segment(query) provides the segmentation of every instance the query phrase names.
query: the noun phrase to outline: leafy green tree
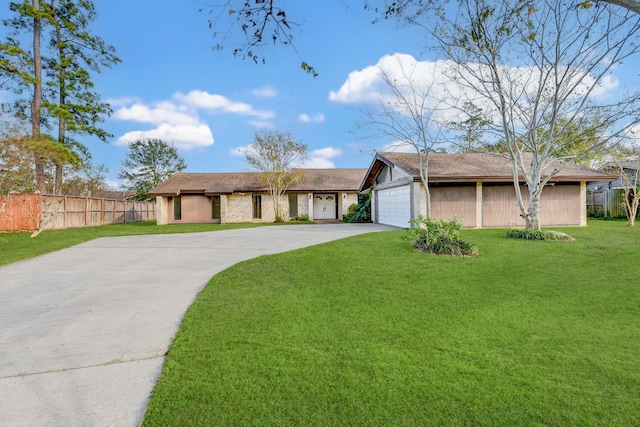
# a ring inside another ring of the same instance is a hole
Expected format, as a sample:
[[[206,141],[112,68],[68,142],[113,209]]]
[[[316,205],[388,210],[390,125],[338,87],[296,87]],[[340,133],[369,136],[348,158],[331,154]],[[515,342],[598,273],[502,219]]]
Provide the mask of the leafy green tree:
[[[275,217],[277,222],[283,221],[285,215],[282,208],[281,199],[289,185],[301,177],[292,172],[292,167],[295,162],[302,162],[307,159],[307,145],[295,140],[290,133],[276,132],[255,133],[254,140],[245,151],[245,159],[252,168],[259,172],[260,180],[267,186],[272,197]]]
[[[47,141],[60,143],[76,154],[75,161],[88,151],[68,134],[84,134],[93,135],[104,141],[111,136],[97,125],[111,110],[108,104],[101,102],[99,95],[94,90],[90,72],[99,72],[101,66],[110,66],[118,62],[114,48],[105,44],[100,38],[90,34],[89,26],[96,16],[95,8],[91,0],[33,0],[29,2],[10,2],[9,6],[14,15],[2,23],[11,30],[4,41],[0,43],[0,73],[7,78],[3,85],[12,88],[17,95],[22,95],[32,89],[28,98],[20,97],[10,108],[17,117],[31,119],[31,140],[43,142]],[[43,192],[47,191],[45,166],[46,160],[43,152],[34,152],[37,188]],[[41,139],[41,126],[53,127],[57,125],[57,140],[49,138]],[[61,190],[63,164],[56,163],[56,176],[53,190],[58,194]],[[48,35],[48,43],[41,47],[41,37]],[[31,44],[27,44],[27,39],[32,40]]]
[[[127,157],[122,163],[122,167],[118,173],[118,178],[125,180],[125,188],[136,192],[135,198],[138,200],[144,200],[148,198],[148,192],[175,173],[183,171],[187,166],[184,159],[180,156],[176,147],[172,144],[159,139],[143,139],[129,143],[129,147]]]
[[[77,141],[72,139],[69,134],[84,134],[96,136],[105,143],[112,135],[97,125],[112,112],[110,105],[101,101],[99,94],[92,90],[94,85],[91,79],[90,71],[99,72],[101,67],[109,67],[121,61],[115,54],[115,47],[106,44],[102,39],[89,33],[89,26],[97,16],[94,4],[89,0],[78,1],[68,0],[48,0],[46,7],[48,24],[51,28],[49,44],[52,48],[52,55],[45,59],[45,67],[48,79],[46,85],[47,96],[43,104],[49,116],[57,120],[57,140],[74,151],[87,153],[87,149]],[[63,164],[57,163],[56,168],[54,192],[59,195],[62,189],[63,173]]]

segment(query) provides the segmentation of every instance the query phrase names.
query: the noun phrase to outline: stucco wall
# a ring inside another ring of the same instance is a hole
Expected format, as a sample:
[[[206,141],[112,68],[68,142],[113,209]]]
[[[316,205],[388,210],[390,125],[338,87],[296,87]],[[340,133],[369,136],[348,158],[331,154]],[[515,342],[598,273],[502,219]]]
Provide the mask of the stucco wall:
[[[218,222],[218,220],[212,220],[212,202],[210,197],[197,195],[195,196],[183,196],[182,209],[182,222],[197,223]]]

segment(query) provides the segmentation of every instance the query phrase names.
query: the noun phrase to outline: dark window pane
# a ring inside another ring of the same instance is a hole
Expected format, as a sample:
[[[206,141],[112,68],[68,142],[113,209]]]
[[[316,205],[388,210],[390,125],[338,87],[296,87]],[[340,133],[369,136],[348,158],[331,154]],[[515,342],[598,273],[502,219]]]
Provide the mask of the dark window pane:
[[[290,193],[288,194],[289,204],[289,217],[296,217],[298,214],[298,194],[296,193]]]
[[[182,219],[181,212],[181,197],[178,196],[173,198],[173,208],[174,220],[180,220]]]
[[[253,218],[256,219],[260,219],[262,218],[261,205],[261,195],[259,194],[255,194],[252,196],[253,208]]]
[[[213,196],[211,197],[212,203],[212,219],[217,220],[221,219],[221,200],[220,196]]]

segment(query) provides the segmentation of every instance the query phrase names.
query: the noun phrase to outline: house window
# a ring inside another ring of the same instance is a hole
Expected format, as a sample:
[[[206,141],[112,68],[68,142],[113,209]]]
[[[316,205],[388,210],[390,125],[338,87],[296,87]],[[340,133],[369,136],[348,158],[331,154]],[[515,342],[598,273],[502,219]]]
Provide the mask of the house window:
[[[176,220],[182,220],[181,197],[179,196],[175,197],[173,197],[173,219]]]
[[[259,194],[254,194],[252,195],[253,219],[261,219],[262,217],[261,204],[261,195]]]
[[[215,220],[220,220],[221,218],[221,198],[218,194],[217,196],[211,196],[212,208],[212,214],[211,218]]]
[[[296,217],[298,214],[298,194],[296,193],[290,193],[288,194],[289,206],[289,217]]]

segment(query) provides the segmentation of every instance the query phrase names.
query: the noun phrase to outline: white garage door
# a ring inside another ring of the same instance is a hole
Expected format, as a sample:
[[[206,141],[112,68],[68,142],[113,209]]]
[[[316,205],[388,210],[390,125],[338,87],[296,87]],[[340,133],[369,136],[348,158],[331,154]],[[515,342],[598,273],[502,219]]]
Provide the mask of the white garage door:
[[[377,205],[378,219],[378,223],[401,227],[405,228],[409,227],[409,223],[411,216],[411,195],[410,185],[407,185],[378,191]]]

